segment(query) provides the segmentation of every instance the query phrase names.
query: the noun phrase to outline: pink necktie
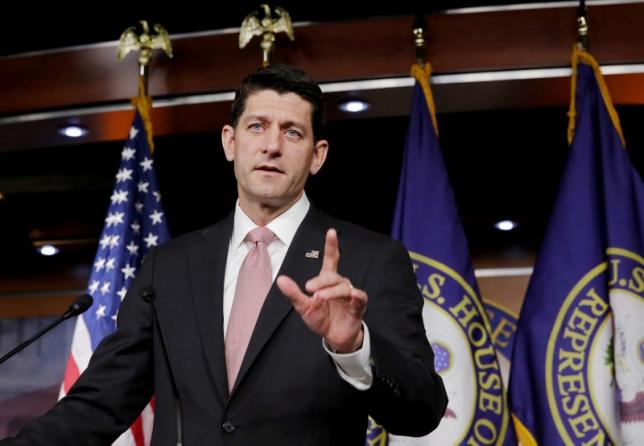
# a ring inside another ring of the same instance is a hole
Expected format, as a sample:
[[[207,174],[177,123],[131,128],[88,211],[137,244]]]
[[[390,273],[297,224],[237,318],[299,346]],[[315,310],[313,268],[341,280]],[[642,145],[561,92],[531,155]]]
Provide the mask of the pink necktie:
[[[234,298],[226,334],[225,345],[225,352],[229,390],[232,391],[253,331],[261,309],[272,283],[272,273],[270,259],[267,249],[268,244],[275,238],[275,234],[269,229],[265,227],[257,227],[249,232],[244,240],[254,243],[243,262],[239,271]]]

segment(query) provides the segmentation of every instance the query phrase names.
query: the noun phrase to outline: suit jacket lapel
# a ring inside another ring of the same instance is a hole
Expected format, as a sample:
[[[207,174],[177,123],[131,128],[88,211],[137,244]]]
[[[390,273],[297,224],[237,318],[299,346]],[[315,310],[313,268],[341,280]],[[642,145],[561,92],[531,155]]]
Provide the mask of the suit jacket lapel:
[[[228,389],[224,347],[223,320],[223,285],[229,244],[233,226],[233,213],[217,224],[204,230],[202,234],[204,238],[202,242],[196,243],[188,253],[189,271],[192,290],[193,306],[206,358],[223,404],[228,398]]]
[[[304,283],[318,274],[321,268],[326,229],[321,225],[318,211],[311,205],[308,213],[298,229],[290,246],[277,276],[283,274],[291,277],[304,291]],[[268,294],[259,316],[239,372],[233,392],[243,379],[264,346],[282,321],[293,309],[292,304],[281,292],[274,282]],[[319,251],[318,258],[305,255],[312,251]]]

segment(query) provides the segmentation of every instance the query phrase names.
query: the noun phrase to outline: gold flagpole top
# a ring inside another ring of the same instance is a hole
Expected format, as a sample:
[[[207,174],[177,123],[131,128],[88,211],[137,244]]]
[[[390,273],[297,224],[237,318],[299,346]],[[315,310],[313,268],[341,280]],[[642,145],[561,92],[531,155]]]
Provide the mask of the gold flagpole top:
[[[577,16],[577,46],[580,51],[588,51],[588,33],[589,29],[587,15],[587,9],[584,0],[580,0]]]
[[[155,35],[150,33],[148,22],[144,20],[139,21],[141,33],[137,35],[137,26],[133,26],[126,29],[121,35],[117,49],[117,57],[120,61],[131,51],[135,50],[139,52],[139,56],[138,60],[139,64],[139,97],[143,97],[148,96],[147,90],[148,84],[148,69],[152,54],[153,49],[162,49],[168,57],[172,58],[173,56],[171,41],[167,32],[160,24],[154,24]]]
[[[426,44],[424,35],[426,28],[425,22],[423,17],[419,15],[414,20],[412,28],[412,32],[414,36],[414,40],[416,57],[416,61],[421,68],[424,67],[425,61],[426,48]]]
[[[271,56],[275,40],[275,34],[285,32],[292,42],[294,39],[293,28],[289,13],[284,9],[280,7],[275,8],[276,18],[272,16],[270,5],[263,4],[259,6],[262,8],[265,16],[260,20],[258,11],[254,11],[247,15],[241,25],[239,37],[239,48],[242,49],[251,41],[254,36],[262,35],[262,40],[259,45],[262,49],[262,67],[267,67],[271,62]]]
[[[151,100],[148,94],[148,69],[152,55],[153,49],[162,49],[168,57],[173,58],[172,48],[168,32],[160,25],[155,23],[154,28],[157,34],[151,35],[147,21],[141,20],[139,22],[142,32],[137,35],[137,27],[133,26],[126,29],[121,35],[117,49],[117,57],[120,61],[131,51],[135,50],[139,52],[139,65],[138,96],[132,99],[133,104],[140,114],[146,129],[148,143],[151,153],[154,151],[154,146],[151,117]]]
[[[430,79],[432,71],[431,65],[426,59],[426,43],[424,34],[426,29],[425,18],[421,15],[417,15],[414,20],[412,28],[412,32],[414,36],[414,41],[416,57],[416,63],[411,66],[411,75],[422,89],[428,108],[434,130],[437,138],[439,133],[437,123],[433,96],[430,85]]]

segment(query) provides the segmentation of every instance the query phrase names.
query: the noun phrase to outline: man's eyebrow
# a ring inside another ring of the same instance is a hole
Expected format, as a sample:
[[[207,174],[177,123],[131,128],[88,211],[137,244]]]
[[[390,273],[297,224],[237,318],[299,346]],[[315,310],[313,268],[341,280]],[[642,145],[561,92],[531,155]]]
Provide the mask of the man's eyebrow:
[[[303,123],[293,120],[287,120],[280,123],[280,128],[284,129],[294,127],[304,132],[307,131],[307,126]],[[256,114],[252,114],[247,116],[242,120],[245,122],[255,121],[255,120],[263,122],[271,122],[271,120],[268,116],[264,115]]]
[[[280,124],[280,127],[283,129],[287,128],[294,127],[302,131],[306,131],[307,129],[306,125],[297,121],[289,120],[287,120]]]
[[[246,116],[243,120],[246,122],[250,121],[257,120],[264,122],[268,122],[270,121],[268,117],[264,115],[251,114],[251,115]]]

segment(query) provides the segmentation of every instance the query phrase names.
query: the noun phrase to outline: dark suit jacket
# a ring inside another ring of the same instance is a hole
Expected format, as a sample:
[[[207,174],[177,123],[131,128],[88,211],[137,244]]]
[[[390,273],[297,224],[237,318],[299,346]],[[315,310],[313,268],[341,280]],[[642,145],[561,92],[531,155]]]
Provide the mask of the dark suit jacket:
[[[177,437],[176,405],[180,403],[184,445],[364,445],[368,413],[391,433],[420,436],[436,428],[448,403],[441,379],[434,371],[432,351],[427,340],[421,316],[422,301],[408,255],[402,246],[387,237],[325,215],[312,206],[289,248],[280,272],[293,278],[303,288],[306,281],[320,273],[326,230],[332,226],[338,230],[341,253],[338,271],[370,296],[365,321],[370,330],[373,384],[366,392],[357,390],[341,378],[328,354],[323,349],[321,339],[310,331],[274,284],[268,293],[231,396],[228,391],[224,354],[222,293],[226,259],[233,222],[232,216],[206,229],[177,238],[149,254],[120,308],[117,331],[100,344],[88,367],[66,397],[42,417],[26,427],[11,445],[106,445],[129,426],[154,393],[155,397],[154,445],[174,445]],[[155,289],[158,324],[151,306],[140,297],[141,290],[152,285]],[[307,251],[319,250],[319,258],[306,257]],[[176,395],[170,378],[176,381]]]

